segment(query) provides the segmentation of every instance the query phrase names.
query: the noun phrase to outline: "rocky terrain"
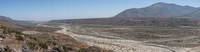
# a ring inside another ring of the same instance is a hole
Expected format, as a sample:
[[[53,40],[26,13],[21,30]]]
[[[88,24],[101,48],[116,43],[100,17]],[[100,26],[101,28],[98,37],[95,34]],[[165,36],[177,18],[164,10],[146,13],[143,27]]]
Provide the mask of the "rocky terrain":
[[[59,33],[55,33],[51,31],[46,31],[45,33],[45,30],[35,30],[33,30],[38,28],[34,27],[30,28],[25,27],[30,30],[24,30],[23,32],[12,29],[5,26],[1,25],[0,34],[0,52],[87,52],[96,51],[101,52],[99,51],[108,52],[112,52],[112,51],[100,49],[100,48],[92,46],[90,46],[86,44],[76,40],[68,35],[61,34]],[[45,28],[45,27],[42,29],[47,29],[51,27],[47,27]]]
[[[185,15],[180,17],[186,17],[184,18],[190,17],[194,17],[192,18],[196,17],[199,18],[200,16],[200,9],[196,11]]]
[[[9,17],[3,16],[0,15],[0,20],[3,20],[11,22],[17,24],[22,24],[20,25],[25,24],[31,24],[31,22],[29,21],[24,21],[18,20],[14,20]]]
[[[92,46],[96,46],[104,49],[108,49],[112,50],[116,52],[195,52],[200,51],[198,48],[200,47],[197,38],[198,40],[198,29],[194,28],[190,28],[186,27],[178,29],[162,27],[158,28],[156,27],[154,28],[150,27],[142,27],[124,26],[118,26],[100,25],[65,25],[63,26],[59,26],[63,28],[63,29],[59,31],[56,32],[61,33],[63,33],[71,36],[77,40],[81,41],[88,44]],[[160,37],[167,37],[165,38],[158,38]],[[181,33],[176,33],[176,31],[180,32]],[[168,31],[169,31],[168,33],[163,31]],[[159,32],[160,31],[162,31],[165,33]],[[146,30],[150,30],[151,32],[150,32]],[[186,30],[187,30],[187,32],[183,32]],[[164,43],[159,43],[161,42],[166,42]],[[144,34],[145,36],[141,35]],[[156,32],[154,33],[153,33],[154,31]],[[166,34],[166,35],[163,34],[167,33]],[[111,29],[113,30],[108,30]],[[158,31],[155,30],[160,30]],[[136,37],[138,36],[139,38]],[[156,36],[158,37],[153,37]],[[167,29],[169,30],[166,30]],[[121,33],[118,33],[119,32]],[[136,34],[133,34],[134,33]],[[160,33],[162,34],[159,34]],[[168,34],[170,35],[167,35]],[[188,35],[189,34],[191,35]]]
[[[2,16],[0,16],[0,52],[200,52],[199,47],[200,49],[200,17],[199,19],[200,13],[200,8],[196,7],[186,6],[182,6],[174,4],[160,2],[143,8],[134,8],[128,9],[120,13],[113,17],[107,18],[102,18],[80,19],[68,19],[54,20],[48,21],[46,24],[45,22],[41,23],[30,23],[30,21],[22,21],[14,20],[8,17]]]

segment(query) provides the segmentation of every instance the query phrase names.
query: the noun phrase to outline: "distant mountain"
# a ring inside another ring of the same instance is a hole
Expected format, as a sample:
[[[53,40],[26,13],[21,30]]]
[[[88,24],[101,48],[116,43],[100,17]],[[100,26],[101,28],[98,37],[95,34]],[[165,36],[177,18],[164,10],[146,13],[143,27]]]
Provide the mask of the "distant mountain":
[[[17,24],[30,24],[30,22],[26,21],[14,20],[8,17],[4,16],[0,16],[0,20],[4,20]]]
[[[11,22],[4,20],[0,20],[0,25],[6,26],[10,28],[24,28],[22,27],[17,25]]]
[[[192,12],[181,17],[189,18],[187,17],[194,18],[200,18],[200,10],[196,10],[198,11]]]
[[[157,17],[162,18],[167,17],[171,17],[184,15],[195,11],[199,9],[200,8],[197,8],[189,6],[182,6],[174,4],[165,3],[159,2],[160,3],[156,3],[150,6],[143,8],[136,8],[128,9],[120,13],[113,17],[116,18],[133,18],[148,17]]]
[[[2,20],[4,20],[12,22],[15,21],[10,18],[5,16],[0,16],[1,21]]]
[[[147,26],[162,27],[174,27],[187,26],[196,27],[200,27],[200,18],[94,18],[90,19],[69,19],[63,20],[65,19],[61,20],[52,20],[47,23],[61,23],[72,24],[76,24],[81,25],[79,24],[94,25],[108,25],[123,26]]]

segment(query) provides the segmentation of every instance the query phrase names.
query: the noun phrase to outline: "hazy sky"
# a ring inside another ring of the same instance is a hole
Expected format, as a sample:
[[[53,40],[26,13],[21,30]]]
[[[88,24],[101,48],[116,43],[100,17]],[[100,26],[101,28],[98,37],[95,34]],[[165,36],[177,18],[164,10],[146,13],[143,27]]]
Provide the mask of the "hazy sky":
[[[171,3],[173,3],[184,6],[187,5],[195,7],[200,7],[200,0],[0,0],[0,15],[9,17],[13,19],[20,20],[46,20],[44,21],[55,19],[69,19],[86,18],[93,18],[106,17],[110,17],[114,16],[119,13],[126,9],[133,8],[138,8],[145,7],[158,2]]]

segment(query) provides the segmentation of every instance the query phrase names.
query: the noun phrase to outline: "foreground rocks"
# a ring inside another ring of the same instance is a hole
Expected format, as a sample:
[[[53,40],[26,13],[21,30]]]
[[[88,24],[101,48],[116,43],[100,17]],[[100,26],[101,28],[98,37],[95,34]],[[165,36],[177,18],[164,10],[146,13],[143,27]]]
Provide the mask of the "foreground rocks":
[[[13,52],[13,50],[8,46],[4,47],[0,46],[0,52]]]
[[[1,26],[0,29],[0,52],[80,52],[81,51],[92,52],[90,51],[95,52],[102,52],[100,51],[104,49],[102,49],[95,47],[97,48],[92,47],[88,45],[78,41],[69,36],[59,33],[49,32],[41,32],[38,34],[26,34],[16,30],[9,28],[5,26]],[[52,28],[47,28],[45,29],[50,29],[51,32],[51,29],[54,29]],[[110,52],[112,51],[106,50],[104,51]],[[33,27],[33,29],[38,29],[38,28]],[[39,31],[36,32],[38,32],[41,30],[39,29]]]
[[[0,38],[6,38],[6,36],[2,33],[1,35],[0,33]]]

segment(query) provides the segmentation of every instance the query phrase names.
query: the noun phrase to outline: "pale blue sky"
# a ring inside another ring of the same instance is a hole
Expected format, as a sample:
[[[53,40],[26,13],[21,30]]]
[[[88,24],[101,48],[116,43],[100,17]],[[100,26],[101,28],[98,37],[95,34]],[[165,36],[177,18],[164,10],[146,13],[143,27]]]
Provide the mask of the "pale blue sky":
[[[126,9],[133,8],[139,8],[148,6],[158,2],[171,3],[173,3],[184,6],[187,5],[195,7],[200,7],[200,0],[0,0],[0,15],[9,17],[13,19],[20,20],[43,20],[45,21],[55,19],[70,19],[87,18],[95,18],[106,17],[110,17],[114,16],[119,13]]]

